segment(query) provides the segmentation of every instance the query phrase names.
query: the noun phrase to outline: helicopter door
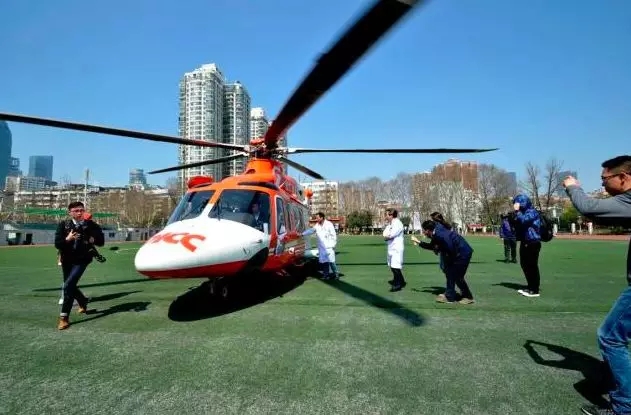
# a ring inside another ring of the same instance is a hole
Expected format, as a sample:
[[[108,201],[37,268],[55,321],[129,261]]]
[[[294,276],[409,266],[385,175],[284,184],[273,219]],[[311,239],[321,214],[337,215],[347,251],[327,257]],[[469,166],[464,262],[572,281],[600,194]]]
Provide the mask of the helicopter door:
[[[280,254],[284,249],[284,239],[287,233],[288,229],[288,225],[286,219],[286,207],[284,201],[280,196],[276,196],[275,200],[276,210],[276,231],[277,235],[276,254]]]

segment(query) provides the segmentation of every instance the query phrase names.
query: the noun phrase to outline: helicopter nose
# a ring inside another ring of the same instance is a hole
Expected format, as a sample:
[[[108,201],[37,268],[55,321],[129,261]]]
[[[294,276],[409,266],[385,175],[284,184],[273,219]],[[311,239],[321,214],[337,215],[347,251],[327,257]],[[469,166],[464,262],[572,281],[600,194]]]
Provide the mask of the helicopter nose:
[[[264,262],[267,258],[267,249],[270,237],[246,225],[226,220],[206,219],[200,223],[175,223],[152,237],[139,249],[135,257],[135,267],[138,272],[150,278],[188,278],[222,276],[230,275],[238,272],[253,262]]]

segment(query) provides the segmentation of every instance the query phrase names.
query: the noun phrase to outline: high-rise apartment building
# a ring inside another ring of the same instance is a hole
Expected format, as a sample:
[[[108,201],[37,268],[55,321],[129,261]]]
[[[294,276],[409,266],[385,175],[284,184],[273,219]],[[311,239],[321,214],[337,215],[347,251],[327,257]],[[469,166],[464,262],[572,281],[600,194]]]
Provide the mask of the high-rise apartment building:
[[[251,109],[250,116],[250,120],[251,138],[262,138],[270,127],[272,120],[268,120],[264,109],[260,107],[256,107]],[[287,137],[287,133],[286,133],[278,139],[278,147],[286,147],[288,144]],[[287,172],[287,165],[284,163],[282,163],[285,173]]]
[[[215,63],[203,65],[191,72],[185,73],[180,82],[179,107],[179,135],[186,139],[195,139],[207,141],[223,141],[224,99],[225,77]],[[222,149],[179,145],[179,164],[185,164],[218,158],[225,155],[225,151]],[[184,184],[192,177],[198,175],[210,175],[216,180],[223,179],[223,164],[218,164],[191,168],[178,171],[180,183]]]
[[[251,136],[250,132],[251,126],[250,120],[251,106],[251,99],[247,90],[242,84],[238,82],[225,85],[224,92],[223,125],[223,138],[225,143],[244,145],[248,144]],[[245,157],[223,163],[223,177],[231,176],[243,173],[247,160]],[[229,150],[226,155],[231,153]]]
[[[8,174],[11,156],[12,146],[12,135],[8,125],[5,121],[0,121],[0,190],[4,190],[6,178]]]
[[[42,155],[29,156],[29,177],[37,177],[44,178],[49,181],[52,181],[53,171],[53,156],[51,155],[44,156]]]
[[[447,181],[462,182],[465,189],[478,193],[478,163],[474,161],[467,162],[454,159],[450,159],[443,163],[435,166],[432,170],[432,176],[439,181]]]
[[[251,109],[250,114],[250,124],[251,138],[255,139],[258,138],[262,138],[268,130],[270,123],[266,116],[264,109],[260,107],[256,107]]]

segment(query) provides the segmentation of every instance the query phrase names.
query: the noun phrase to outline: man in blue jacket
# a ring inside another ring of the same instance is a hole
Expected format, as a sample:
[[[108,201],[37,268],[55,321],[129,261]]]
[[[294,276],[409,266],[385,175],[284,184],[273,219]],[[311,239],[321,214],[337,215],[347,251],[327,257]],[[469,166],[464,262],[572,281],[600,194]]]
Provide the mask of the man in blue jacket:
[[[631,240],[627,255],[627,286],[622,292],[598,329],[597,334],[599,347],[604,360],[610,369],[615,381],[615,390],[609,392],[611,408],[602,408],[586,404],[582,409],[583,413],[590,415],[616,415],[631,414],[631,361],[629,357],[628,347],[631,334]],[[598,199],[587,196],[581,188],[579,182],[573,177],[569,176],[564,180],[563,185],[575,208],[583,215],[601,224],[631,227],[631,155],[626,155],[613,158],[602,163],[601,181],[605,189],[612,197],[603,199]]]
[[[540,274],[538,262],[541,249],[541,238],[540,233],[541,223],[540,214],[534,207],[529,197],[523,194],[518,194],[513,200],[513,207],[514,211],[511,215],[511,221],[515,228],[515,235],[520,244],[519,254],[520,258],[520,265],[527,281],[527,289],[521,289],[517,291],[527,297],[540,297]]]
[[[465,304],[470,304],[474,303],[473,295],[468,285],[465,280],[465,276],[474,251],[463,237],[454,231],[443,226],[437,226],[437,223],[431,220],[427,220],[422,223],[423,234],[432,240],[428,243],[420,241],[413,237],[412,240],[423,248],[430,250],[438,249],[443,258],[444,264],[444,270],[447,280],[445,293],[437,296],[436,301],[443,303],[452,303],[457,301],[455,287],[457,286],[461,292],[461,299],[458,303]]]
[[[501,226],[499,232],[499,237],[503,239],[504,247],[504,255],[506,263],[510,262],[515,263],[517,262],[516,258],[517,254],[516,249],[516,239],[515,235],[514,230],[508,219],[508,215],[502,213],[502,221]]]

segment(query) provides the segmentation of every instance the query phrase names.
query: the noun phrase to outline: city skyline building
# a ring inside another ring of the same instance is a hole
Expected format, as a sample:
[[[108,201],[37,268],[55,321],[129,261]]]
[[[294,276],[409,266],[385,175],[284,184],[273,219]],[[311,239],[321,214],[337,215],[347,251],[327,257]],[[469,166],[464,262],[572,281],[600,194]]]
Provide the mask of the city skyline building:
[[[5,187],[6,178],[9,172],[11,160],[12,144],[12,133],[6,121],[0,121],[0,186],[2,191]]]
[[[29,170],[28,177],[37,177],[44,178],[49,181],[52,181],[53,173],[53,155],[33,155],[29,157]]]
[[[147,187],[147,179],[143,169],[134,168],[130,170],[129,175],[129,181],[128,183],[130,187],[135,187],[143,189]]]
[[[10,157],[9,167],[7,175],[7,177],[17,177],[22,176],[22,172],[20,169],[20,159],[15,157]]]

